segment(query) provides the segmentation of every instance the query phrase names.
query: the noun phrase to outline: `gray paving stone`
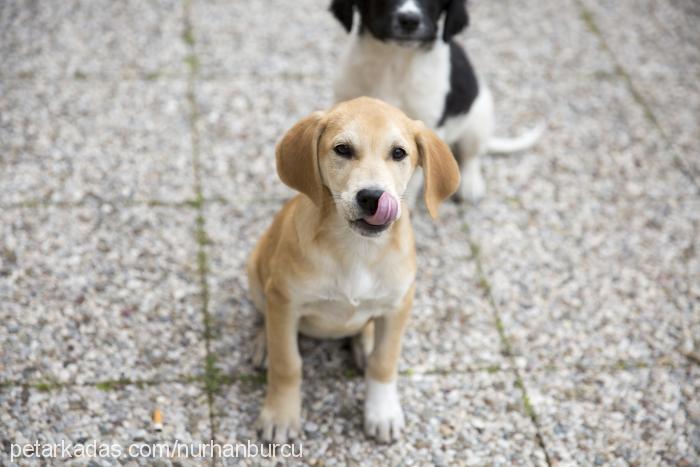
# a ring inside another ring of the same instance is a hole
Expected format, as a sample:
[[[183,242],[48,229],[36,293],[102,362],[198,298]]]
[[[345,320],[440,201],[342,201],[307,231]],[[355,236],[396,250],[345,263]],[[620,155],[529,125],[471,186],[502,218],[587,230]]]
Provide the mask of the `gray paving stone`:
[[[161,444],[156,449],[176,449],[177,444],[208,443],[211,435],[206,397],[198,386],[178,384],[164,384],[139,388],[131,385],[109,390],[81,386],[56,389],[49,392],[18,387],[0,389],[0,420],[3,428],[0,435],[3,445],[0,455],[2,465],[70,465],[74,466],[99,465],[171,465],[168,458],[163,459],[159,454],[149,457],[149,448],[153,452],[152,444]],[[32,444],[36,442],[45,445],[59,445],[54,457],[37,458],[23,457],[10,464],[9,444]],[[66,460],[61,449],[62,444],[75,454],[77,444],[93,450],[80,457]],[[153,428],[152,413],[157,408],[162,412],[163,429],[159,433]],[[202,465],[202,460],[172,456],[170,460],[186,465]],[[93,445],[105,450],[102,457],[94,453]]]
[[[78,202],[91,195],[110,200],[155,200],[175,202],[193,198],[192,150],[189,136],[184,81],[149,83],[134,81],[106,83],[62,82],[10,80],[0,84],[0,163],[3,167],[0,177],[0,190],[4,204],[41,200],[56,202]]]
[[[443,208],[444,220],[441,226],[424,225],[422,220],[416,222],[420,227],[417,244],[419,269],[413,313],[403,344],[401,371],[424,372],[461,371],[478,368],[508,366],[508,360],[501,355],[501,346],[490,309],[479,287],[474,263],[469,260],[467,240],[453,206]],[[256,204],[256,209],[246,210],[238,206],[211,206],[207,215],[207,229],[211,242],[210,253],[210,310],[213,316],[216,339],[212,347],[222,370],[228,374],[256,372],[250,364],[250,344],[261,323],[259,315],[248,298],[248,289],[245,265],[256,242],[271,222],[274,215],[282,206],[277,203]],[[347,342],[302,339],[300,346],[305,359],[305,367],[309,374],[343,374],[354,368]]]
[[[262,78],[281,77],[298,79],[298,77],[323,77],[332,78],[338,58],[343,49],[338,47],[345,35],[343,28],[327,11],[330,2],[323,0],[306,0],[294,2],[294,6],[283,0],[274,0],[263,2],[229,2],[221,0],[209,1],[196,0],[192,6],[192,18],[196,52],[199,60],[201,77],[251,77]]]
[[[294,80],[276,79],[236,79],[229,82],[202,82],[197,89],[197,97],[200,114],[201,152],[201,163],[204,176],[203,190],[206,197],[216,197],[235,200],[261,194],[267,197],[287,197],[294,193],[277,178],[275,163],[275,146],[287,130],[299,120],[314,111],[328,108],[332,103],[332,93],[329,83],[320,80],[303,78]]]
[[[513,108],[516,116],[501,112],[497,113],[513,126],[537,117],[525,108],[545,109],[549,128],[542,141],[526,154],[504,158],[486,157],[485,171],[490,193],[477,209],[469,209],[467,217],[477,241],[481,244],[485,268],[509,335],[522,364],[534,367],[611,364],[618,360],[653,360],[672,356],[686,330],[695,328],[700,316],[695,308],[680,309],[668,299],[669,290],[690,290],[697,272],[695,259],[676,266],[696,238],[698,198],[688,180],[674,167],[670,156],[622,81],[615,77],[613,64],[599,53],[576,9],[567,8],[553,15],[554,2],[542,2],[535,9],[507,9],[509,26],[490,50],[491,69],[507,70],[509,42],[516,32],[529,47],[519,52],[507,77],[498,72],[492,76],[500,95],[499,108]],[[537,90],[523,99],[518,89]]]
[[[204,348],[194,236],[194,211],[165,208],[132,207],[119,209],[107,204],[65,210],[54,207],[3,210],[0,214],[2,234],[0,246],[0,317],[4,323],[0,331],[0,380],[25,381],[91,382],[124,378],[136,380],[157,378],[166,380],[201,373],[204,359]]]
[[[380,445],[365,437],[362,428],[364,385],[361,379],[310,381],[306,379],[303,384],[304,397],[302,415],[305,432],[300,441],[303,448],[304,461],[310,464],[389,465],[545,465],[544,455],[535,439],[535,427],[523,412],[521,397],[511,376],[505,373],[478,372],[460,375],[438,376],[418,376],[401,378],[399,388],[407,424],[402,441],[389,445]],[[264,392],[264,386],[243,383],[229,387],[225,393],[216,399],[220,437],[223,442],[245,442],[249,439],[257,440],[253,426]]]
[[[525,377],[531,401],[536,410],[547,450],[553,463],[560,465],[695,465],[700,462],[700,408],[696,400],[700,385],[700,373],[696,367],[671,369],[667,368],[621,370],[612,372],[566,370],[554,373],[534,373]]]
[[[697,147],[700,137],[700,50],[697,46],[700,41],[700,32],[697,27],[700,14],[697,4],[691,0],[669,2],[648,0],[632,4],[605,0],[584,0],[583,4],[590,11],[604,38],[621,64],[630,75],[634,84],[651,107],[667,135],[676,143],[685,160],[693,169],[696,182],[700,182],[700,161],[697,156]]]
[[[174,75],[185,75],[186,69],[184,61],[187,51],[185,43],[181,38],[183,29],[183,7],[181,2],[174,0],[112,2],[108,0],[57,2],[28,2],[21,0],[9,0],[0,4],[0,54],[3,58],[1,77],[43,78],[47,79],[97,77],[124,78],[156,77],[163,74]]]

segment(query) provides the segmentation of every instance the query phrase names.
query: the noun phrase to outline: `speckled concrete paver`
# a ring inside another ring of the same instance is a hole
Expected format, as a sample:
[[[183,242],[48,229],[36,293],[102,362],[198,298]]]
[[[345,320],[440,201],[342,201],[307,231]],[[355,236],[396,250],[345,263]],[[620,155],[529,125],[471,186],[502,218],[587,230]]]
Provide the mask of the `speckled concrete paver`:
[[[399,388],[408,424],[402,441],[386,447],[362,435],[363,380],[353,366],[348,341],[299,341],[304,361],[303,463],[321,465],[696,465],[700,463],[700,178],[698,102],[698,7],[691,1],[510,0],[502,2],[471,2],[471,26],[460,38],[495,95],[499,134],[514,134],[544,118],[549,128],[539,145],[520,155],[484,158],[488,196],[478,206],[446,204],[437,223],[420,206],[412,215],[416,233],[419,271],[413,316],[404,340]],[[264,392],[264,375],[250,364],[249,344],[261,322],[248,297],[244,265],[257,239],[292,192],[275,177],[274,144],[299,117],[332,104],[332,80],[347,36],[327,11],[327,0],[244,2],[209,0],[25,2],[0,2],[0,320],[0,464],[9,464],[12,443],[148,444],[257,442],[252,426]],[[281,459],[138,457],[72,459],[68,465],[272,465]],[[163,431],[156,431],[151,417],[155,408],[163,412]],[[15,465],[41,465],[41,459],[22,458]]]

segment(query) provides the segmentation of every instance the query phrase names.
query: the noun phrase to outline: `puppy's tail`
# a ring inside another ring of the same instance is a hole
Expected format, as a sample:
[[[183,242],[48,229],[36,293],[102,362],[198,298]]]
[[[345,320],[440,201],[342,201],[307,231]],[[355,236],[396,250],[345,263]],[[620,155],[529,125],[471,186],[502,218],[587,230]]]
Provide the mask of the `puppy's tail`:
[[[489,153],[502,154],[507,154],[525,150],[533,146],[540,138],[546,128],[546,123],[543,121],[533,128],[523,134],[513,138],[493,138],[489,140],[487,149]]]

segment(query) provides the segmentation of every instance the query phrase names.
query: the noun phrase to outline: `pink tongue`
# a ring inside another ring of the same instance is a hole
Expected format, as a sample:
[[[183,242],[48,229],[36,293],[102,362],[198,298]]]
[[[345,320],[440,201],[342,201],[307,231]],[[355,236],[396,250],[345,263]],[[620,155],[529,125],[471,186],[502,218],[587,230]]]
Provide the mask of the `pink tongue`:
[[[376,211],[372,216],[368,216],[363,219],[368,223],[374,225],[384,225],[396,219],[398,212],[398,202],[394,197],[387,192],[384,192],[379,199]]]

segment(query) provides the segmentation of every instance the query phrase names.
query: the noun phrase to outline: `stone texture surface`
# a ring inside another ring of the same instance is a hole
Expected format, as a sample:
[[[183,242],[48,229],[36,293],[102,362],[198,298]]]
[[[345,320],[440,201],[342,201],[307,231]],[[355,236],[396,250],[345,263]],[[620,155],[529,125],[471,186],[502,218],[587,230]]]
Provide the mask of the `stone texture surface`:
[[[539,416],[543,435],[551,460],[558,464],[601,465],[694,465],[700,455],[700,414],[696,396],[700,387],[700,374],[696,367],[691,369],[643,368],[609,372],[565,370],[556,374],[534,373],[528,378],[532,403]]]
[[[44,454],[43,458],[22,456],[20,465],[55,465],[60,463],[63,446],[67,446],[75,456],[66,464],[76,466],[99,465],[167,465],[168,459],[187,465],[199,465],[194,458],[178,458],[176,453],[166,457],[152,454],[168,447],[175,453],[176,441],[187,445],[205,443],[211,438],[207,400],[200,387],[181,384],[131,386],[103,389],[92,387],[77,387],[58,389],[49,392],[20,386],[0,390],[0,419],[3,429],[0,435],[4,447],[9,443],[32,444],[37,440],[43,444],[57,444],[61,446],[51,454]],[[157,408],[162,414],[162,431],[156,431],[151,415]],[[3,465],[19,465],[10,463],[10,453],[3,449],[0,455]],[[95,454],[95,447],[110,453],[105,455]],[[84,446],[84,455],[78,455],[78,445]]]
[[[0,76],[36,79],[87,78],[143,78],[152,79],[164,74],[181,74],[185,69],[186,44],[181,40],[183,28],[183,3],[177,0],[112,2],[108,0],[90,1],[72,1],[47,4],[20,0],[7,0],[0,5],[0,56],[4,57]]]
[[[627,71],[638,90],[651,107],[655,117],[669,139],[678,146],[679,153],[692,172],[697,183],[700,178],[700,160],[693,156],[700,138],[700,128],[697,124],[697,116],[700,112],[700,50],[696,45],[700,40],[700,32],[696,26],[700,13],[697,3],[687,0],[668,2],[649,0],[636,3],[632,12],[631,6],[612,1],[584,0],[583,3],[599,27],[603,37],[615,53],[618,61]]]
[[[13,79],[0,82],[0,157],[3,167],[0,177],[3,204],[38,201],[61,202],[79,202],[91,197],[97,197],[112,201],[154,201],[178,202],[194,197],[190,139],[185,97],[186,83],[179,81],[144,82],[132,81],[93,82],[89,81],[30,81]]]
[[[401,360],[400,391],[408,423],[403,441],[385,447],[366,439],[361,430],[364,383],[353,367],[348,342],[300,339],[304,363],[304,463],[320,465],[390,464],[439,465],[697,465],[700,461],[700,234],[698,87],[698,8],[691,0],[624,2],[605,0],[470,2],[471,25],[459,38],[494,93],[498,135],[513,135],[544,119],[549,129],[536,147],[515,156],[483,158],[488,194],[478,206],[447,203],[434,223],[420,205],[413,214],[419,266],[415,305]],[[241,2],[213,0],[22,2],[0,1],[0,319],[0,463],[8,465],[11,442],[104,441],[118,443],[256,442],[253,424],[265,391],[262,374],[249,363],[249,343],[261,321],[248,298],[244,265],[253,246],[291,191],[276,178],[274,145],[296,120],[333,102],[332,82],[347,35],[327,11],[328,0]],[[276,464],[272,459],[119,459],[128,465]],[[164,431],[155,434],[150,417],[154,407],[163,410]],[[113,459],[73,459],[71,465],[114,465]]]
[[[522,156],[486,159],[486,172],[492,194],[466,216],[482,249],[485,268],[508,333],[521,362],[529,367],[610,364],[620,360],[650,360],[674,358],[676,349],[684,345],[700,319],[693,295],[699,271],[693,250],[697,234],[699,200],[692,183],[675,167],[666,145],[620,78],[614,79],[614,65],[590,38],[590,32],[574,6],[553,16],[554,3],[541,2],[538,11],[512,9],[511,25],[530,46],[519,53],[519,60],[530,65],[519,67],[505,80],[528,84],[527,89],[537,89],[533,106],[546,109],[549,130],[540,144]],[[524,104],[516,92],[499,100],[500,107],[522,109]],[[502,70],[509,54],[506,39],[493,49],[495,60],[503,57]],[[560,44],[581,44],[576,47],[554,48],[551,37],[560,37]],[[674,303],[677,296],[692,298],[689,302]]]
[[[170,208],[122,207],[104,204],[65,210],[53,207],[5,210],[0,214],[2,230],[2,271],[0,277],[0,318],[4,324],[0,336],[0,379],[12,381],[57,381],[63,383],[80,383],[122,379],[170,379],[199,372],[205,354],[202,339],[201,304],[197,282],[194,237],[194,213]]]

